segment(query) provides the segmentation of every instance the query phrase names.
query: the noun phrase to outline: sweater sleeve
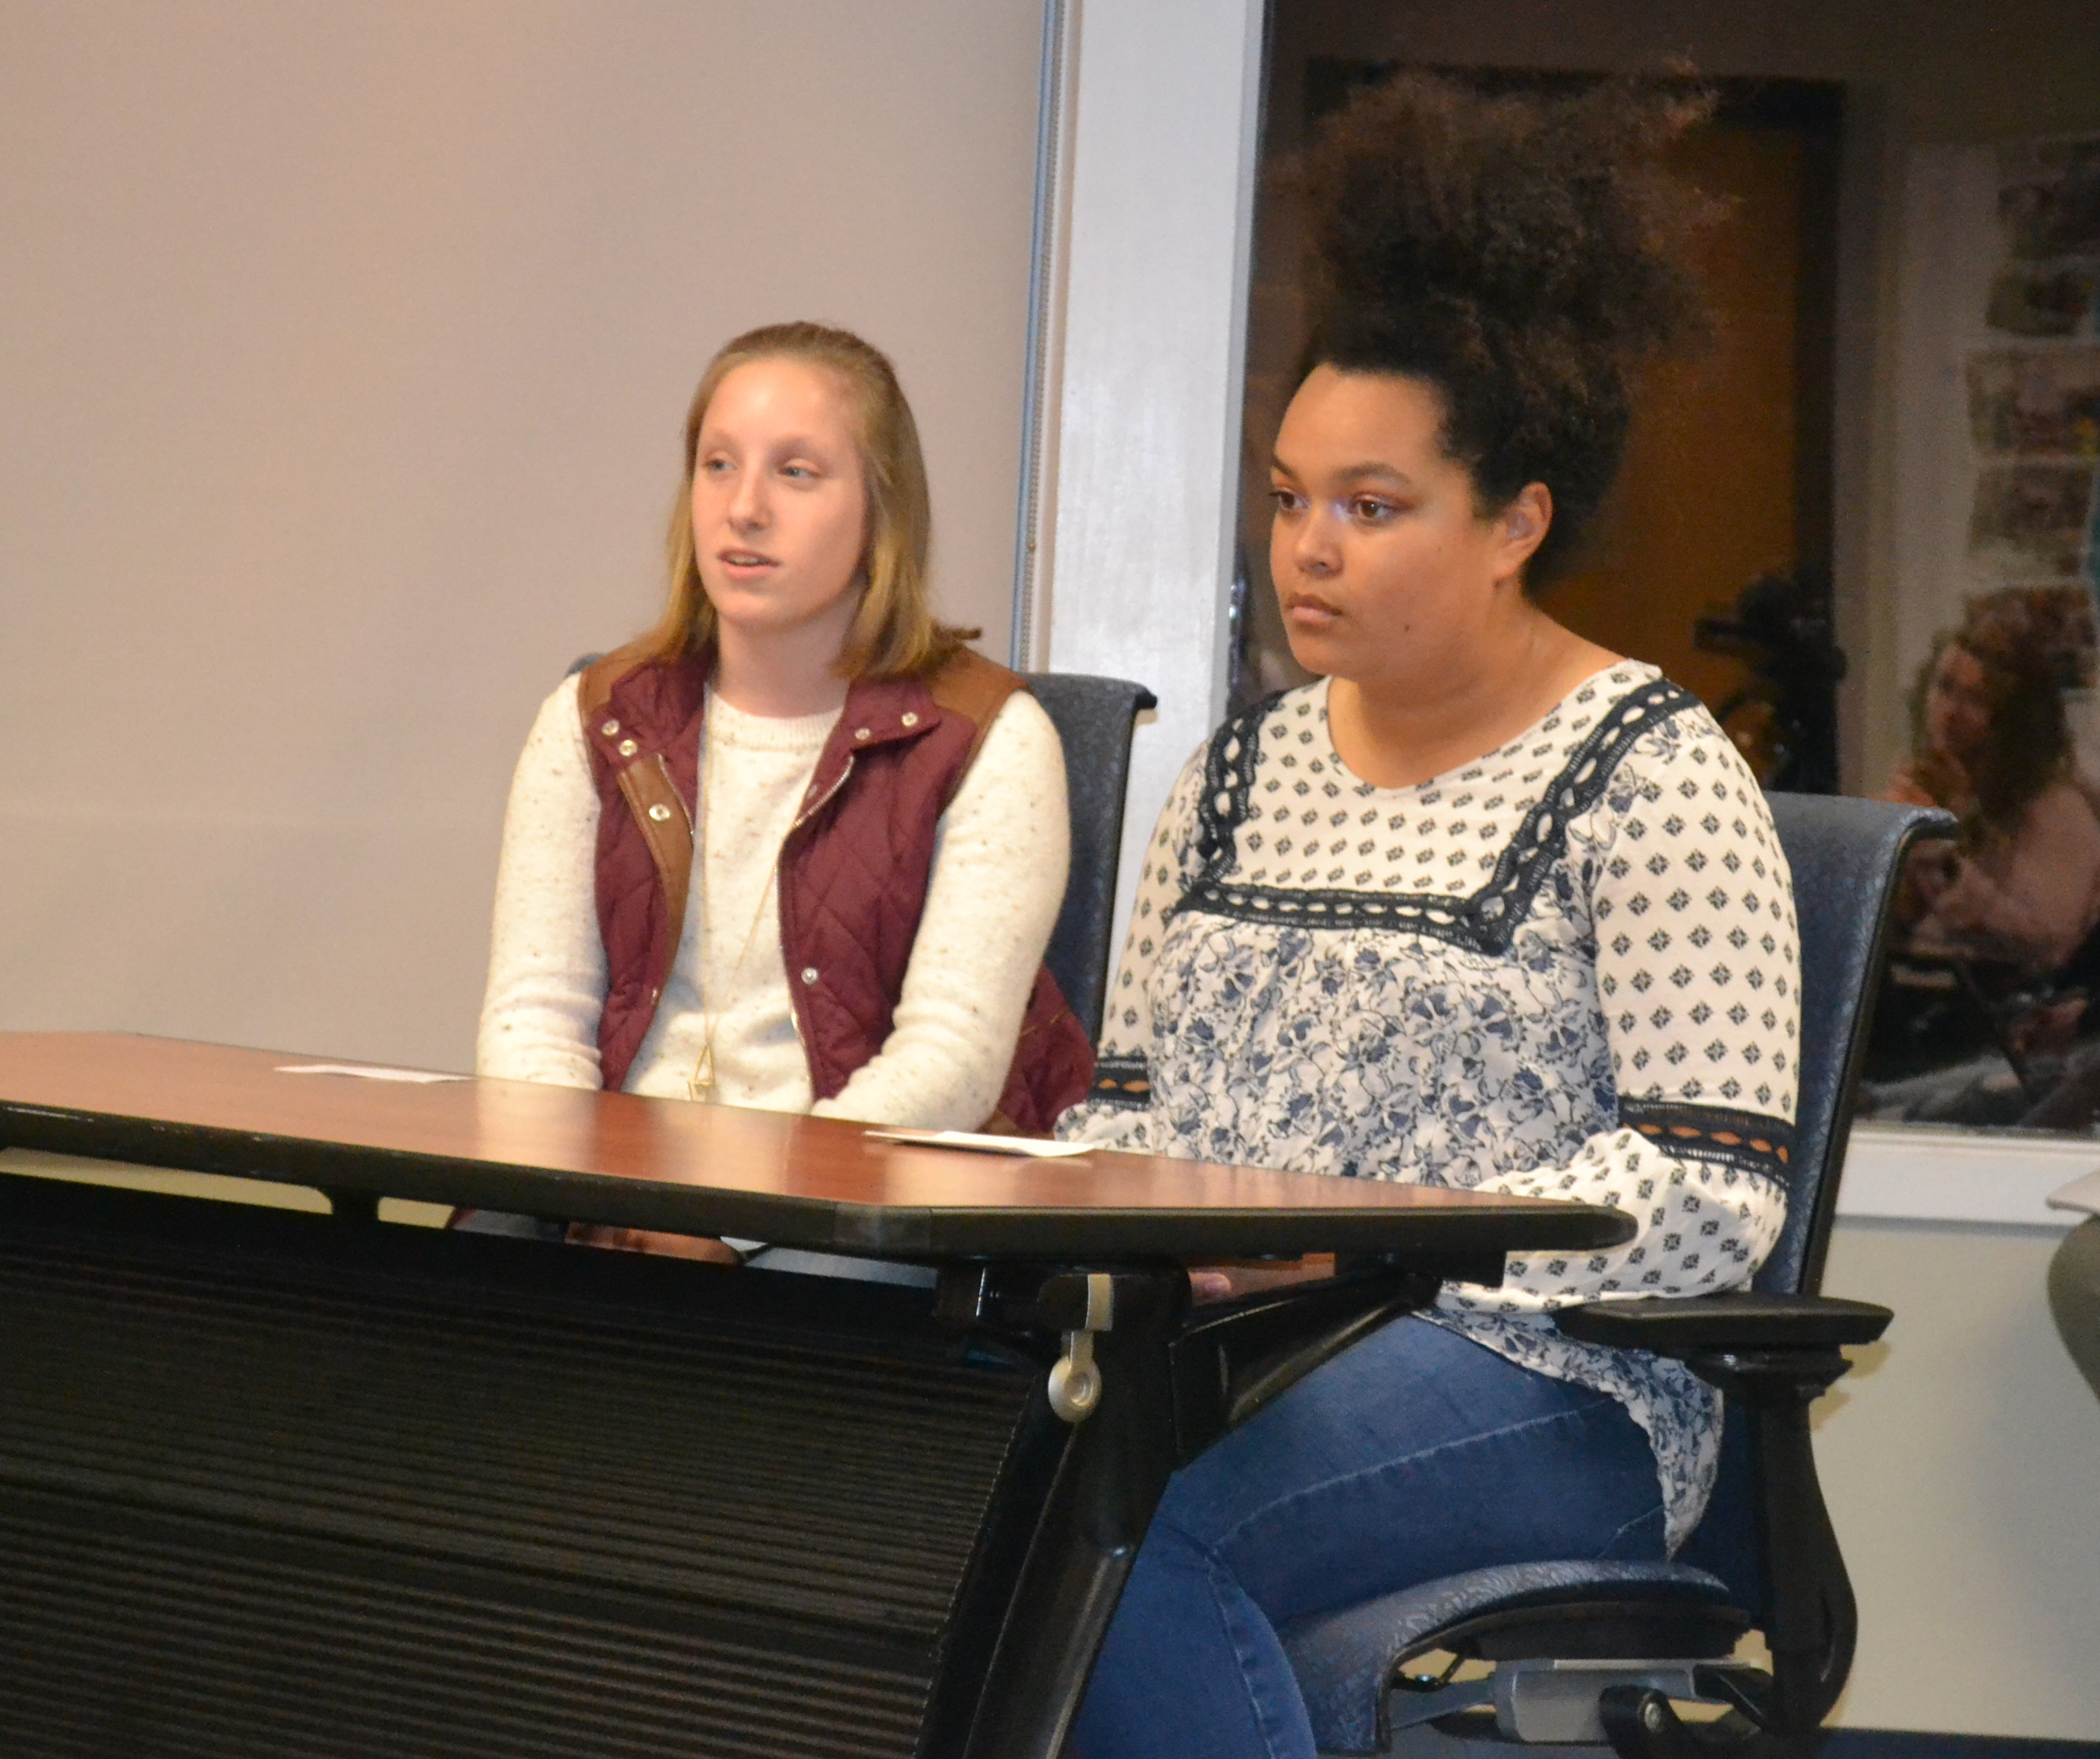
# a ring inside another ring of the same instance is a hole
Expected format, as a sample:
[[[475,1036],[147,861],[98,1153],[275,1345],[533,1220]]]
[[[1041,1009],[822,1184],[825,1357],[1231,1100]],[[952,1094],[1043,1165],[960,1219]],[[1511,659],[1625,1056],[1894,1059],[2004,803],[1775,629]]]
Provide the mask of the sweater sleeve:
[[[1536,1311],[1599,1297],[1698,1294],[1744,1287],[1772,1246],[1784,1222],[1797,1088],[1798,958],[1789,875],[1764,798],[1736,749],[1702,712],[1636,743],[1598,807],[1569,827],[1571,868],[1590,892],[1598,990],[1617,1096],[1617,1127],[1590,1136],[1568,1162],[1483,1180],[1477,1189],[1612,1206],[1634,1217],[1639,1230],[1629,1244],[1609,1252],[1507,1260],[1502,1286],[1492,1295],[1449,1291],[1440,1304],[1489,1313]]]
[[[1198,807],[1208,748],[1207,742],[1186,762],[1162,811],[1147,850],[1118,970],[1107,995],[1093,1091],[1087,1100],[1061,1114],[1054,1133],[1061,1139],[1137,1153],[1157,1153],[1151,1126],[1149,1058],[1152,1030],[1149,990],[1168,914],[1187,891],[1200,871]]]
[[[489,972],[478,1036],[476,1069],[482,1075],[593,1089],[602,1085],[596,1032],[608,980],[595,910],[594,852],[599,805],[579,722],[576,678],[565,680],[543,703],[518,762],[506,812],[495,898]]]
[[[854,1073],[838,1095],[813,1107],[815,1114],[919,1127],[977,1129],[995,1109],[1012,1061],[1026,1004],[1063,899],[1070,858],[1070,829],[1061,744],[1049,717],[1031,695],[1012,695],[993,719],[974,763],[939,824],[931,881],[889,1034],[878,1054]]]
[[[2032,974],[2049,972],[2068,960],[2093,928],[2100,893],[2100,825],[2084,792],[2067,783],[2058,783],[2029,802],[2012,835],[1995,836],[1960,862],[1953,876],[1913,931],[1912,945],[1920,950],[1971,951],[2015,963]]]

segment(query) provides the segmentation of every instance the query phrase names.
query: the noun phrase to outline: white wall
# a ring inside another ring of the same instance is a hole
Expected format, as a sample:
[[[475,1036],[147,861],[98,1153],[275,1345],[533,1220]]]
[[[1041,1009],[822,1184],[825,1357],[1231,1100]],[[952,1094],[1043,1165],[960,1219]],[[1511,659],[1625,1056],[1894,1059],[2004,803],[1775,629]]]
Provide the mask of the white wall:
[[[1860,1642],[1849,1687],[1833,1721],[1845,1726],[2089,1740],[2100,1729],[2100,1407],[2063,1349],[2047,1312],[2045,1276],[2062,1229],[1849,1219],[1838,1223],[1826,1274],[1827,1293],[1890,1306],[1896,1322],[1820,1408],[1815,1444],[1820,1472],[1860,1602]]]
[[[686,399],[712,347],[752,323],[810,315],[857,327],[895,356],[931,455],[942,604],[1004,658],[1011,599],[1042,14],[1037,0],[808,0],[761,8],[720,0],[0,0],[0,1027],[117,1027],[458,1068],[470,1062],[497,829],[510,765],[534,707],[576,653],[624,639],[652,614]]]
[[[1039,551],[1033,574],[1029,663],[1053,670],[1129,677],[1154,690],[1159,708],[1140,723],[1133,743],[1114,943],[1118,952],[1146,843],[1182,765],[1221,718],[1225,697],[1228,584],[1231,577],[1263,29],[1264,0],[1128,0],[1077,9],[1065,57],[1070,95],[1056,210],[1062,283],[1049,327]]]

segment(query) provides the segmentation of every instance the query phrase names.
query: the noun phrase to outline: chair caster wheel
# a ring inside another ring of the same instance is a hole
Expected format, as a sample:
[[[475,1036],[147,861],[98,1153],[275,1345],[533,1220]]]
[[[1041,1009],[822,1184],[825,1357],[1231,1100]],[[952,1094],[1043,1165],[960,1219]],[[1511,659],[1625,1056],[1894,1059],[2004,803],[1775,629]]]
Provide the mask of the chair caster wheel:
[[[1685,1723],[1665,1694],[1646,1686],[1622,1685],[1608,1687],[1599,1695],[1599,1716],[1612,1748],[1619,1759],[1811,1759],[1822,1743],[1820,1730],[1803,1739],[1786,1738],[1762,1726],[1737,1709],[1710,1722]],[[1713,1695],[1702,1686],[1702,1699]]]

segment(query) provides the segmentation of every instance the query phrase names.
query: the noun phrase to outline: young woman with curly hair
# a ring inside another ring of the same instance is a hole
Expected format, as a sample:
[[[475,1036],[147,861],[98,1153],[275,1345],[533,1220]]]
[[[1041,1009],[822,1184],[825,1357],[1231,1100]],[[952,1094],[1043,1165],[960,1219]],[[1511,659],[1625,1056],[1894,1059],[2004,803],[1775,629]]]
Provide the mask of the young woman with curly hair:
[[[1706,710],[1648,667],[1609,654],[1556,624],[1532,597],[1604,496],[1623,451],[1635,368],[1701,324],[1675,242],[1703,209],[1655,164],[1692,110],[1622,85],[1564,101],[1481,97],[1414,77],[1358,99],[1314,152],[1317,323],[1273,452],[1273,571],[1294,654],[1320,681],[1266,701],[1220,730],[1186,767],[1151,843],[1090,1100],[1060,1122],[1062,1135],[1164,1154],[1612,1204],[1640,1223],[1629,1246],[1588,1255],[1509,1260],[1500,1287],[1457,1287],[1322,1366],[1175,1478],[1140,1553],[1075,1727],[1086,1758],[1312,1755],[1310,1727],[1277,1632],[1292,1620],[1449,1573],[1518,1560],[1665,1555],[1696,1523],[1716,1470],[1718,1399],[1678,1364],[1563,1339],[1550,1310],[1612,1294],[1692,1294],[1745,1285],[1780,1229],[1796,1087],[1798,959],[1787,869],[1756,781]],[[1191,1273],[1198,1300],[1324,1269],[1311,1263],[1280,1271],[1213,1267]]]
[[[929,499],[915,425],[889,361],[858,336],[808,323],[755,329],[725,346],[703,375],[684,426],[683,479],[670,523],[668,602],[655,629],[567,679],[545,702],[518,764],[506,815],[477,1070],[487,1075],[922,1126],[1044,1128],[1086,1085],[1090,1048],[1041,960],[1062,898],[1069,851],[1064,767],[1057,733],[1017,676],[972,654],[929,606]],[[728,1256],[719,1244],[597,1237],[600,1242]]]

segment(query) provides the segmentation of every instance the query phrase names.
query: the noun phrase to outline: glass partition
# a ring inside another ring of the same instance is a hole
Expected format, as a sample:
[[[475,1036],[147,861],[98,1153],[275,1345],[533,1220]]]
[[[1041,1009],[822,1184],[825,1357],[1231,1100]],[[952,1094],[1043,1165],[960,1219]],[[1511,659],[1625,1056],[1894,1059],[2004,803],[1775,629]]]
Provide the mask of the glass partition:
[[[1272,12],[1250,307],[1233,697],[1242,704],[1297,681],[1267,580],[1267,457],[1303,342],[1302,225],[1288,174],[1298,149],[1356,87],[1413,66],[1492,89],[1564,89],[1608,75],[1692,64],[1716,94],[1714,117],[1677,148],[1678,169],[1725,203],[1698,263],[1718,321],[1712,346],[1649,375],[1620,483],[1572,575],[1549,589],[1548,608],[1590,639],[1657,664],[1714,709],[1771,787],[1934,802],[1956,815],[1957,834],[1919,853],[1904,878],[1896,955],[1877,1011],[1862,1116],[2006,1130],[2092,1132],[2100,1122],[2100,694],[2095,694],[2094,604],[2100,563],[2100,38],[2081,0],[2027,0],[1990,16],[1938,2],[1908,8],[1900,33],[1879,7],[1777,0],[1757,11],[1642,3],[1428,8],[1399,1],[1279,0]]]

